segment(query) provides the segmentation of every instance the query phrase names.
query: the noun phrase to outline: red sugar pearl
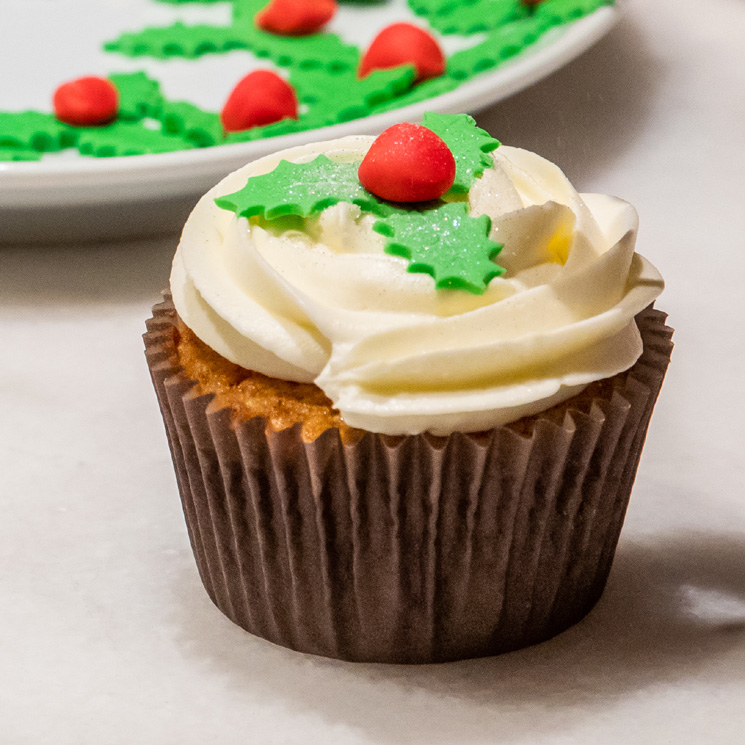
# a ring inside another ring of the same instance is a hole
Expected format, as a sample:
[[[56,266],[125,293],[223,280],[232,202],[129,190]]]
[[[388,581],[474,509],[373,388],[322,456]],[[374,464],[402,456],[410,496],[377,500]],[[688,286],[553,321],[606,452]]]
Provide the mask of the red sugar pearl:
[[[362,79],[375,69],[385,69],[412,63],[416,68],[416,82],[443,75],[445,68],[445,57],[435,38],[421,27],[408,23],[394,23],[381,30],[372,42],[362,58],[358,73]]]
[[[53,98],[53,106],[56,117],[64,123],[76,126],[91,126],[109,123],[116,118],[118,111],[118,92],[115,86],[109,80],[94,76],[86,76],[60,85],[55,92]]]
[[[241,79],[230,94],[221,112],[221,121],[226,132],[240,131],[273,123],[286,118],[298,119],[298,101],[293,87],[280,76],[270,70],[255,70]]]
[[[255,23],[258,28],[276,34],[293,36],[306,35],[314,33],[321,29],[336,13],[338,6],[336,0],[273,0],[255,16]]]
[[[454,181],[456,167],[454,157],[445,142],[432,131],[422,126],[409,123],[400,123],[388,128],[376,138],[361,163],[358,172],[359,180],[367,190],[384,199],[399,202],[419,202],[437,199],[450,189]]]

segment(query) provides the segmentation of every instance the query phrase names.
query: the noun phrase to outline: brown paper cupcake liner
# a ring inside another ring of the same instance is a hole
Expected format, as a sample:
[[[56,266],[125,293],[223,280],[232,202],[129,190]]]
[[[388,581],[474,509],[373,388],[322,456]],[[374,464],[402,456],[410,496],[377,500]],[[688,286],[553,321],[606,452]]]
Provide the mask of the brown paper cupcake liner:
[[[291,649],[347,660],[406,663],[436,662],[502,653],[548,639],[580,620],[600,597],[611,565],[652,411],[673,347],[665,314],[650,308],[637,316],[645,350],[635,366],[543,414],[483,433],[395,437],[368,433],[352,444],[342,442],[338,429],[329,429],[313,442],[303,442],[299,425],[276,433],[262,417],[239,422],[229,409],[218,409],[181,370],[176,353],[176,315],[169,298],[153,310],[145,336],[146,354],[166,427],[190,539],[203,583],[213,601],[230,619],[252,633]]]

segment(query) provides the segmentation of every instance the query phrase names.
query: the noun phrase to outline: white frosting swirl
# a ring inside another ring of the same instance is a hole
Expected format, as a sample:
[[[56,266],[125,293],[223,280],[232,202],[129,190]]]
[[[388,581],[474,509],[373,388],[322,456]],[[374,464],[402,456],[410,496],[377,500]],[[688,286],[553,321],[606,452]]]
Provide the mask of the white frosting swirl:
[[[229,175],[201,199],[186,224],[173,266],[171,285],[176,311],[201,340],[232,362],[267,375],[320,385],[349,425],[387,434],[442,433],[487,429],[545,409],[577,393],[590,383],[631,367],[643,349],[634,316],[656,298],[664,286],[658,271],[634,251],[638,215],[630,205],[615,198],[592,194],[578,195],[558,168],[535,154],[502,145],[493,154],[494,164],[472,188],[469,197],[471,215],[490,215],[493,239],[505,245],[496,262],[508,269],[479,296],[456,290],[435,290],[431,276],[407,272],[408,261],[383,253],[384,238],[371,230],[373,219],[347,203],[326,209],[306,232],[263,228],[215,205],[214,198],[240,189],[249,177],[272,171],[281,159],[304,163],[322,152],[335,160],[360,160],[374,138],[354,137],[292,149],[258,160]]]

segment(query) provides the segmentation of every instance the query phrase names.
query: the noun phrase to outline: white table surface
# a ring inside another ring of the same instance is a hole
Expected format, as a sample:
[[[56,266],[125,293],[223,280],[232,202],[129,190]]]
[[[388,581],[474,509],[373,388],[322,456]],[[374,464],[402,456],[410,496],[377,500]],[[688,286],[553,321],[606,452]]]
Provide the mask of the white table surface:
[[[11,745],[315,744],[331,745],[620,744],[745,743],[745,349],[742,321],[745,272],[745,6],[744,0],[631,0],[626,17],[595,49],[543,82],[481,114],[479,123],[505,142],[535,150],[560,164],[580,190],[613,192],[636,204],[642,217],[639,250],[659,267],[669,284],[658,306],[668,311],[678,345],[653,421],[609,586],[599,605],[585,621],[549,643],[502,657],[429,667],[376,666],[341,663],[286,651],[242,632],[212,606],[198,579],[187,538],[162,425],[139,341],[149,308],[165,284],[176,239],[102,245],[0,247],[0,743]]]

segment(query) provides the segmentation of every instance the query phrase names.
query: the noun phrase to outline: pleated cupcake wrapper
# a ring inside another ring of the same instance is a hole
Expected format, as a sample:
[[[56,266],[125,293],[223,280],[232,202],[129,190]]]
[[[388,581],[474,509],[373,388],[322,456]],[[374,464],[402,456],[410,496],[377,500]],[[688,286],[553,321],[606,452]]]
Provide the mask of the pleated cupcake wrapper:
[[[484,433],[395,437],[369,433],[353,444],[344,444],[335,427],[308,444],[301,438],[300,425],[275,433],[262,417],[238,422],[229,409],[220,409],[181,371],[176,354],[176,315],[169,298],[153,311],[145,336],[146,354],[166,427],[191,543],[203,583],[213,601],[228,617],[251,633],[295,650],[348,660],[406,663],[434,662],[497,654],[548,639],[581,619],[600,597],[611,565],[651,414],[670,358],[672,331],[665,326],[665,314],[650,308],[636,317],[644,340],[644,354],[632,369],[613,378],[612,393],[594,400],[586,413],[563,406],[538,416],[529,435],[507,425]]]

